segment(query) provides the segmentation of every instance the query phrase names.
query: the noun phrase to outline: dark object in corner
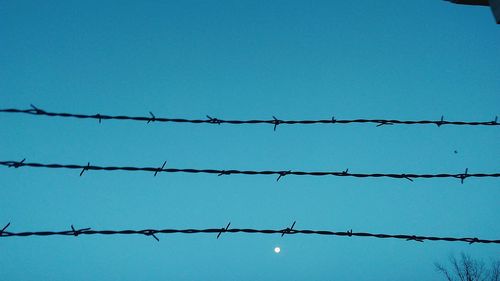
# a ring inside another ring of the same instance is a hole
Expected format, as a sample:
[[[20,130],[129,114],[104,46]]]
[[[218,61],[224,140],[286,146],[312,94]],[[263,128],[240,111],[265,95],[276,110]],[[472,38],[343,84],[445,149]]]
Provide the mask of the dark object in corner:
[[[500,0],[444,0],[455,4],[469,5],[488,6],[491,8],[497,24],[500,24]]]

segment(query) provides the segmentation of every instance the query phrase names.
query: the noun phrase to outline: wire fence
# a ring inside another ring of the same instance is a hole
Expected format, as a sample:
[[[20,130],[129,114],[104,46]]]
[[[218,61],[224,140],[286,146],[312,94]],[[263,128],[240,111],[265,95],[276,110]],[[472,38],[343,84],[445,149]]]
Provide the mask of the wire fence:
[[[329,172],[315,171],[311,172],[303,171],[294,171],[290,170],[276,171],[264,170],[260,171],[248,170],[223,170],[219,169],[165,168],[167,162],[165,161],[161,167],[134,167],[112,166],[101,166],[91,165],[89,161],[86,165],[30,163],[23,160],[19,161],[0,161],[0,165],[10,167],[18,168],[23,167],[80,170],[80,177],[84,172],[92,170],[101,171],[126,171],[131,172],[142,171],[154,173],[154,177],[159,173],[178,173],[201,174],[215,174],[219,176],[228,175],[246,175],[250,176],[261,175],[272,175],[277,176],[276,181],[278,181],[282,178],[289,175],[300,176],[327,176],[344,177],[367,178],[386,178],[405,179],[410,181],[421,178],[429,179],[434,178],[453,178],[460,179],[462,184],[466,178],[496,178],[500,177],[500,173],[469,173],[467,168],[463,173],[452,174],[444,173],[436,174],[388,173],[351,173],[348,169],[338,172]]]
[[[289,227],[277,229],[230,228],[231,223],[221,228],[193,229],[154,229],[132,230],[94,230],[90,228],[75,229],[71,224],[71,229],[59,231],[39,231],[17,232],[7,231],[10,223],[0,230],[0,238],[15,237],[44,236],[112,235],[141,235],[150,236],[159,241],[158,234],[217,234],[217,239],[225,233],[262,234],[299,235],[315,235],[388,239],[395,239],[420,242],[429,241],[459,242],[493,244],[500,244],[500,240],[491,240],[474,237],[444,237],[398,234],[385,234],[364,232],[342,231],[294,229],[295,222]],[[500,173],[469,173],[468,169],[461,173],[416,174],[412,173],[352,173],[348,169],[341,171],[322,171],[262,170],[212,169],[174,168],[166,167],[166,161],[160,167],[108,166],[91,165],[89,161],[86,165],[31,163],[24,159],[20,161],[0,161],[1,166],[17,168],[24,167],[39,168],[80,170],[80,177],[87,171],[124,171],[131,172],[140,171],[153,173],[155,177],[159,173],[215,174],[219,176],[230,175],[270,175],[277,176],[276,181],[286,176],[327,176],[365,178],[386,178],[405,179],[411,181],[415,179],[451,178],[458,179],[463,183],[466,178],[500,178]],[[455,121],[446,121],[443,116],[438,120],[418,120],[414,121],[386,119],[337,119],[333,118],[321,120],[284,120],[274,117],[268,120],[225,120],[208,116],[204,119],[160,118],[150,112],[150,116],[137,117],[120,115],[116,116],[99,114],[90,115],[82,114],[49,112],[32,105],[30,109],[0,109],[0,112],[26,114],[40,116],[86,119],[95,119],[100,123],[104,120],[126,120],[150,123],[155,122],[188,123],[197,124],[231,124],[235,125],[256,124],[271,124],[275,131],[278,125],[337,124],[370,123],[378,126],[399,124],[404,125],[435,125],[439,127],[445,125],[472,126],[499,126],[497,117],[492,121],[479,122]]]
[[[240,228],[229,228],[231,222],[225,227],[219,228],[197,229],[154,229],[132,230],[93,230],[90,228],[77,229],[71,224],[71,229],[59,231],[45,231],[23,232],[10,232],[6,230],[10,223],[5,226],[0,232],[0,238],[13,237],[44,236],[68,236],[91,235],[141,235],[150,236],[159,241],[157,234],[198,234],[202,233],[217,234],[217,239],[224,233],[264,234],[278,234],[282,236],[287,235],[316,235],[331,236],[375,238],[384,239],[394,239],[419,242],[430,241],[458,242],[492,244],[500,244],[500,240],[491,240],[474,237],[459,238],[455,237],[444,237],[396,234],[381,234],[365,232],[353,232],[352,229],[347,231],[311,230],[304,230],[294,229],[295,221],[291,226],[283,229],[262,229]]]
[[[227,120],[215,118],[208,115],[206,119],[163,118],[157,117],[150,111],[150,116],[135,116],[96,114],[89,115],[85,114],[65,113],[60,113],[45,111],[31,104],[31,109],[0,109],[0,112],[9,113],[19,113],[40,116],[86,119],[95,119],[100,123],[104,120],[122,120],[137,121],[149,123],[158,122],[183,123],[202,124],[226,124],[239,125],[262,124],[271,124],[275,131],[278,125],[296,125],[325,124],[342,124],[367,123],[376,124],[377,126],[390,125],[435,125],[439,127],[445,125],[470,126],[499,126],[498,117],[491,121],[450,121],[444,120],[444,116],[441,116],[440,120],[408,120],[386,119],[336,119],[333,117],[329,119],[311,120],[283,120],[273,116],[273,119],[261,120]]]

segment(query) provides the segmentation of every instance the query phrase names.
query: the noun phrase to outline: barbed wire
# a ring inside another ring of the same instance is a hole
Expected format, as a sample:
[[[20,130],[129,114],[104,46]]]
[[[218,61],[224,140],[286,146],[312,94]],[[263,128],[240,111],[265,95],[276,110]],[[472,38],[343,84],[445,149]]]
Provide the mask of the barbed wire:
[[[439,127],[445,125],[472,126],[500,126],[497,115],[493,121],[445,121],[442,115],[440,120],[407,120],[385,119],[336,119],[333,117],[329,119],[311,120],[285,120],[279,119],[272,115],[273,119],[263,120],[227,120],[215,118],[207,115],[207,119],[162,118],[156,117],[151,111],[149,116],[135,116],[98,114],[89,115],[85,114],[65,113],[60,113],[45,111],[31,104],[31,109],[0,109],[0,112],[9,113],[18,113],[41,116],[70,118],[87,119],[96,119],[100,123],[104,120],[124,120],[137,121],[149,123],[158,122],[184,123],[201,124],[231,124],[235,125],[254,124],[272,124],[275,132],[278,125],[286,124],[290,125],[329,124],[339,124],[368,123],[377,124],[377,126],[390,125],[423,125],[428,124],[435,125]]]
[[[401,240],[422,242],[427,241],[464,242],[471,244],[475,243],[494,244],[500,244],[500,240],[492,240],[482,239],[475,237],[460,238],[454,237],[445,237],[427,236],[400,234],[381,234],[365,232],[355,232],[351,229],[346,231],[342,231],[294,229],[295,221],[291,227],[287,227],[283,229],[262,229],[240,228],[229,228],[231,222],[225,227],[219,228],[197,229],[154,229],[132,230],[94,230],[90,228],[77,229],[72,225],[70,230],[54,231],[10,232],[6,230],[10,223],[5,226],[0,232],[0,238],[13,237],[44,236],[69,236],[90,235],[140,235],[151,236],[158,241],[160,241],[156,234],[197,234],[201,233],[216,234],[218,240],[222,233],[266,234],[279,234],[283,237],[285,235],[321,235],[332,236],[355,237],[369,237],[383,239],[397,239]]]
[[[86,165],[64,164],[53,164],[33,163],[25,162],[26,158],[20,161],[0,161],[0,165],[4,166],[17,168],[22,167],[44,168],[57,169],[72,169],[81,170],[80,177],[84,172],[92,170],[107,171],[127,171],[131,172],[140,171],[153,172],[155,177],[159,172],[174,173],[207,174],[217,174],[218,176],[239,174],[244,175],[277,175],[277,181],[284,177],[289,175],[302,176],[329,176],[344,177],[367,178],[388,178],[405,179],[411,181],[418,178],[455,178],[460,179],[462,184],[466,178],[484,178],[488,177],[495,178],[500,177],[500,173],[469,173],[467,168],[463,173],[453,174],[444,173],[436,174],[420,174],[404,173],[400,174],[394,173],[351,173],[348,169],[338,172],[323,172],[315,171],[311,172],[286,170],[280,171],[275,171],[265,170],[261,171],[249,170],[223,170],[217,169],[169,168],[165,168],[166,160],[161,167],[134,167],[112,166],[101,166],[91,165],[89,161]]]

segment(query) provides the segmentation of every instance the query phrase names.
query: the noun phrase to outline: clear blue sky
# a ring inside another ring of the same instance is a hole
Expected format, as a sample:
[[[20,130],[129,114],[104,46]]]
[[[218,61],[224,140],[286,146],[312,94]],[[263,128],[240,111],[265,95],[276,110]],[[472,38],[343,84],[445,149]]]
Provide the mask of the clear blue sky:
[[[500,31],[488,8],[459,6],[441,0],[412,1],[185,1],[181,3],[153,1],[0,1],[0,107],[27,108],[31,103],[47,110],[85,113],[148,115],[149,110],[162,117],[205,118],[206,114],[223,119],[278,118],[286,119],[361,118],[431,119],[490,121],[500,114]],[[224,227],[230,220],[233,227],[282,228],[297,220],[296,228],[322,229],[446,236],[475,236],[487,239],[499,239],[500,183],[499,179],[467,179],[463,185],[456,179],[421,180],[361,179],[325,177],[285,177],[277,183],[274,177],[217,176],[209,175],[163,174],[89,171],[81,178],[78,171],[19,168],[0,168],[0,225],[12,222],[9,231],[66,230],[72,225],[97,229],[183,228]],[[349,169],[354,172],[423,173],[498,172],[500,155],[500,130],[495,127],[468,127],[341,125],[335,126],[279,126],[275,133],[270,125],[251,126],[168,124],[62,119],[0,114],[0,156],[2,160],[26,159],[33,162],[115,165],[160,166],[166,159],[171,167],[328,171]],[[440,280],[432,265],[462,251],[486,260],[500,256],[500,246],[436,242],[423,243],[363,238],[227,234],[221,237],[202,235],[160,235],[160,243],[147,236],[32,237],[0,239],[0,280],[432,280]],[[276,245],[283,249],[279,256],[272,251]]]

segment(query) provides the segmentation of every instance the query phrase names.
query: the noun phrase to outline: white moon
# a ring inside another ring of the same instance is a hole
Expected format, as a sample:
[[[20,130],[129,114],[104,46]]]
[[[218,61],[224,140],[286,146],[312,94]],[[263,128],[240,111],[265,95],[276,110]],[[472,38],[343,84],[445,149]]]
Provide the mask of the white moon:
[[[278,252],[279,254],[281,250],[280,247],[275,247],[274,250],[274,252],[278,254]]]

